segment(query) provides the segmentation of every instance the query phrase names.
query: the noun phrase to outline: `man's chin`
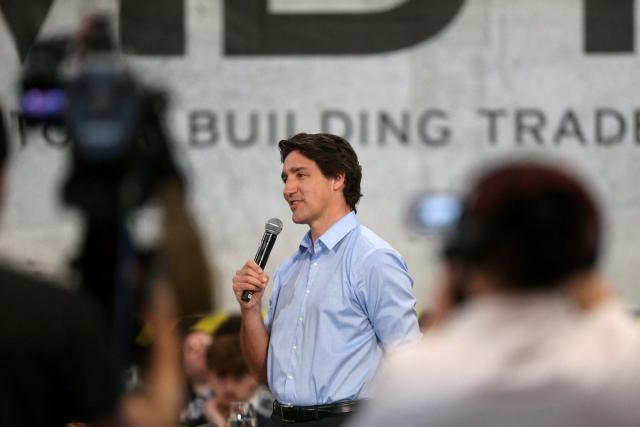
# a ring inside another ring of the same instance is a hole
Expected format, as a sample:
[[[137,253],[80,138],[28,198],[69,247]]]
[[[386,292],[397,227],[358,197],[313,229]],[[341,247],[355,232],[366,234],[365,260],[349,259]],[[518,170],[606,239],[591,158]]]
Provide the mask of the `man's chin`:
[[[300,217],[301,216],[296,216],[296,215],[294,212],[292,215],[292,221],[296,224],[306,224],[306,220],[305,219]]]

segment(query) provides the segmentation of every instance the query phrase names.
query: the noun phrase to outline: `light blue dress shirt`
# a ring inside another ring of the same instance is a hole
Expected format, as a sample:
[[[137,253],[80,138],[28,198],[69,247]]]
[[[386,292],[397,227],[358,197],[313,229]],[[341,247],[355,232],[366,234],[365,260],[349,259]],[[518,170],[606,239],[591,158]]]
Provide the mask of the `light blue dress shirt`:
[[[299,249],[279,267],[274,276],[274,286],[265,325],[270,334],[268,353],[268,381],[272,392],[280,403],[301,406],[325,404],[369,397],[366,388],[376,371],[385,351],[395,345],[419,340],[420,336],[415,309],[415,299],[412,293],[412,280],[408,273],[406,264],[397,251],[366,227],[360,225],[355,214],[351,212],[339,220],[314,243],[309,232],[303,239]]]

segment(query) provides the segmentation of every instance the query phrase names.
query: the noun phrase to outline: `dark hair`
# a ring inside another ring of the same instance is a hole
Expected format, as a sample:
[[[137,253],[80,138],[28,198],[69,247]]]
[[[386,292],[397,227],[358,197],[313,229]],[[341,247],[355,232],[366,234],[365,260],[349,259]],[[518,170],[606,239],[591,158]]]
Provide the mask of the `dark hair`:
[[[582,184],[573,176],[555,167],[533,162],[521,161],[504,164],[489,171],[480,177],[465,200],[462,216],[445,247],[445,257],[492,272],[505,281],[504,285],[521,290],[546,288],[561,285],[562,281],[577,273],[590,270],[595,266],[598,258],[601,235],[601,220],[595,201]]]
[[[334,178],[341,174],[345,175],[345,184],[343,192],[346,201],[353,211],[357,213],[356,206],[361,197],[360,186],[362,175],[362,169],[355,152],[347,140],[338,136],[330,134],[312,134],[300,133],[290,138],[280,141],[278,145],[281,156],[281,161],[284,162],[287,156],[293,151],[298,151],[306,157],[316,162],[324,176],[328,178]]]
[[[241,327],[241,316],[237,314],[232,314],[227,317],[218,327],[213,333],[214,339],[221,336],[226,335],[239,335]]]
[[[231,334],[226,334],[215,338],[207,351],[207,367],[220,378],[226,378],[231,377],[236,378],[240,378],[249,373],[248,367],[242,353],[239,335]]]
[[[6,128],[5,123],[4,112],[0,108],[0,167],[4,166],[5,163],[8,157],[9,151],[9,139]]]

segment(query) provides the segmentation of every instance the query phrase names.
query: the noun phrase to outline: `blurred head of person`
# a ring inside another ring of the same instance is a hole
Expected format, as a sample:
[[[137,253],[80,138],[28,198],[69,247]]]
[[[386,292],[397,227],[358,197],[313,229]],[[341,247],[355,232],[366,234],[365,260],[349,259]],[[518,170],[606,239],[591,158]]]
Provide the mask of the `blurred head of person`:
[[[225,419],[229,414],[230,404],[234,401],[248,401],[253,397],[257,390],[259,384],[250,374],[242,354],[239,333],[228,333],[227,334],[217,335],[207,353],[207,361],[211,374],[210,382],[215,398],[215,405],[217,410]]]
[[[183,357],[184,371],[188,381],[195,388],[201,385],[208,385],[209,377],[209,371],[207,367],[206,357],[207,351],[213,340],[211,334],[201,331],[191,331],[186,336],[183,343]]]
[[[481,174],[465,198],[463,204],[463,213],[445,245],[443,253],[446,261],[450,266],[463,267],[464,277],[458,277],[463,282],[472,283],[494,291],[524,293],[556,290],[565,286],[571,279],[594,271],[599,257],[601,238],[601,219],[596,202],[585,186],[575,176],[564,169],[537,161],[510,161],[494,167]]]

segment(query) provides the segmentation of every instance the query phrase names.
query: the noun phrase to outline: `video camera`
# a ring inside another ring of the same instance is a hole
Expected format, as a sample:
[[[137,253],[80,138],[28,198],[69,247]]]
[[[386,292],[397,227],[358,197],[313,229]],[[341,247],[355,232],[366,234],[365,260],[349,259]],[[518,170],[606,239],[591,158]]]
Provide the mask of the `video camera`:
[[[127,68],[116,49],[109,19],[105,16],[93,16],[76,37],[68,36],[53,38],[37,43],[29,52],[21,80],[21,113],[23,122],[28,126],[44,123],[59,126],[67,132],[72,142],[69,171],[62,190],[62,199],[69,206],[77,207],[93,220],[110,221],[140,206],[152,195],[157,184],[165,178],[181,179],[172,156],[170,142],[162,124],[168,98],[163,91],[143,86]]]

